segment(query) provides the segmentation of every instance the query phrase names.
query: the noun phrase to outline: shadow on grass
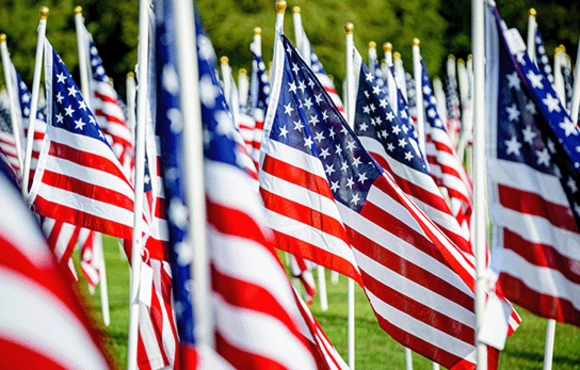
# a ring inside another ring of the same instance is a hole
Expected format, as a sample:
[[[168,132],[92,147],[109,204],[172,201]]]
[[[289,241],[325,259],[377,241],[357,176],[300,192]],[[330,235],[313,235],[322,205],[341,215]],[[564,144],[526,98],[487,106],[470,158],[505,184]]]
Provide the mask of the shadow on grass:
[[[518,358],[529,362],[537,364],[541,367],[543,363],[544,359],[543,353],[536,353],[528,351],[524,349],[519,348],[517,349],[511,349],[503,351],[504,352],[512,357]],[[580,364],[577,357],[572,358],[572,357],[564,355],[554,355],[553,360],[553,368],[564,368],[576,369],[580,368]]]

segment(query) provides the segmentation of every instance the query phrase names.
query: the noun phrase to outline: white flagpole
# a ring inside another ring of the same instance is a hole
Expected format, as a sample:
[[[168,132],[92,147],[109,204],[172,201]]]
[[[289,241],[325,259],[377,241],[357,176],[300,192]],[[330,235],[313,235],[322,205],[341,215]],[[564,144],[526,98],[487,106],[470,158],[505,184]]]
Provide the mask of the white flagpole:
[[[128,72],[126,78],[126,88],[127,110],[127,123],[130,129],[132,134],[132,138],[136,137],[135,136],[135,123],[136,119],[135,112],[136,106],[135,108],[136,98],[136,87],[135,76],[134,72]]]
[[[3,32],[0,36],[0,47],[4,72],[6,87],[9,99],[9,103],[12,125],[12,129],[14,137],[17,156],[20,171],[20,178],[22,178],[23,170],[23,161],[24,161],[22,149],[21,127],[21,123],[20,121],[22,116],[19,112],[17,116],[15,99],[18,99],[18,94],[15,88],[19,88],[12,85],[13,80],[12,77],[13,69],[6,43],[7,37]]]
[[[413,57],[414,75],[416,94],[417,120],[417,129],[419,149],[420,149],[423,156],[425,156],[425,144],[424,115],[424,111],[422,89],[422,71],[420,51],[419,47],[420,43],[419,39],[415,38],[413,41]]]
[[[576,64],[574,74],[573,94],[572,101],[571,110],[570,114],[573,122],[577,123],[578,119],[580,100],[580,81],[579,68],[578,64],[580,60],[580,48],[577,53]]]
[[[563,58],[565,58],[564,53],[560,46],[555,48],[554,63],[554,88],[563,106],[566,106],[565,101],[565,88],[562,73]]]
[[[485,76],[484,59],[485,55],[484,46],[484,0],[472,0],[472,38],[474,78],[474,109],[473,121],[474,129],[473,152],[474,160],[473,173],[474,195],[473,230],[474,236],[473,240],[476,262],[476,289],[475,293],[476,335],[477,370],[487,370],[487,345],[477,340],[477,335],[480,331],[482,326],[486,295],[485,290],[486,247],[486,226],[485,155]]]
[[[33,82],[32,89],[32,96],[30,116],[27,137],[27,142],[24,162],[24,166],[22,174],[22,181],[21,188],[24,198],[28,198],[28,190],[30,170],[35,128],[36,116],[38,108],[40,81],[45,38],[46,26],[47,18],[49,14],[49,9],[44,6],[40,8],[40,20],[38,30],[38,35]]]
[[[433,80],[433,85],[434,93],[438,104],[436,104],[438,112],[443,120],[446,121],[447,117],[446,96],[443,86],[442,80],[436,75]]]
[[[226,56],[222,56],[220,59],[220,66],[221,70],[224,89],[224,93],[227,103],[231,106],[232,102],[231,101],[231,69],[229,65],[229,58]],[[235,122],[236,126],[239,122]]]
[[[546,335],[545,348],[544,359],[543,370],[552,370],[553,351],[555,336],[556,321],[553,319],[548,319],[547,322]]]
[[[205,192],[203,165],[204,158],[203,147],[201,105],[199,90],[199,76],[197,48],[194,20],[194,9],[191,1],[183,0],[173,0],[176,26],[178,73],[180,77],[180,107],[182,111],[183,127],[182,137],[184,150],[186,199],[189,211],[188,239],[194,250],[194,255],[192,267],[192,276],[194,276],[194,313],[196,326],[194,330],[196,342],[214,348],[214,328],[211,302],[210,297],[211,287],[210,283],[209,256],[207,246],[207,231]]]
[[[149,0],[140,0],[139,25],[139,39],[138,74],[139,86],[137,123],[135,133],[135,175],[134,186],[135,192],[131,262],[130,301],[127,369],[132,370],[137,369],[137,354],[140,295],[140,277],[142,262],[141,253],[143,249],[142,240],[142,226],[144,191],[145,147],[145,129],[147,113],[148,81],[149,16]]]
[[[407,99],[407,93],[405,76],[405,72],[403,67],[403,63],[399,52],[394,52],[393,55],[395,75],[395,79],[399,88],[400,88],[402,94],[405,99]]]
[[[303,34],[302,30],[303,30],[301,19],[301,8],[296,5],[293,9],[293,18],[294,34],[296,45],[297,50],[299,51],[303,58],[305,58],[304,54],[303,45]]]
[[[355,95],[354,86],[355,82],[354,67],[354,44],[353,39],[354,25],[350,23],[345,24],[346,38],[346,93],[345,108],[347,115],[347,122],[352,128],[354,124],[355,111]],[[355,312],[354,308],[355,304],[354,284],[354,280],[349,278],[348,281],[348,364],[351,370],[354,370],[355,366],[355,337],[354,333],[355,327]]]
[[[535,46],[536,22],[536,11],[534,8],[530,8],[529,13],[528,21],[527,40],[527,53],[532,62],[536,64],[535,51]]]
[[[86,48],[85,50],[86,44],[85,39],[86,37],[85,32],[84,19],[82,15],[82,7],[78,5],[75,9],[75,25],[76,29],[78,50],[79,58],[79,64],[81,83],[81,91],[84,99],[90,109],[90,105],[91,99],[89,90],[88,67],[87,58]]]
[[[239,98],[240,106],[245,107],[247,107],[249,90],[249,81],[247,73],[247,70],[244,68],[240,68],[238,72],[238,86]]]
[[[106,327],[110,325],[110,311],[109,307],[108,286],[104,253],[103,246],[102,237],[102,233],[95,233],[95,242],[94,249],[95,257],[97,261],[100,274],[100,282],[99,282],[101,298],[101,305],[103,317],[103,321]]]

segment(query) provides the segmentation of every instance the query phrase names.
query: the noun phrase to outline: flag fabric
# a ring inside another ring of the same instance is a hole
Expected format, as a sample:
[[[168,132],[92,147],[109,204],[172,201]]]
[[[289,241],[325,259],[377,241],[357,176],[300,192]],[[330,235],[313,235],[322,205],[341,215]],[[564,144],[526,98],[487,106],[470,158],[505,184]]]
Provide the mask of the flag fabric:
[[[578,191],[580,159],[577,149],[580,145],[580,133],[576,125],[569,117],[548,80],[530,60],[520,42],[521,38],[514,30],[504,30],[497,8],[486,7],[486,37],[489,41],[486,48],[486,60],[498,61],[488,65],[486,71],[486,101],[490,102],[486,127],[488,188],[493,229],[493,251],[491,268],[499,274],[499,282],[507,298],[540,316],[580,326],[580,303],[578,271],[580,264],[579,202],[580,195]]]
[[[458,143],[461,132],[461,113],[456,71],[455,67],[456,65],[454,57],[450,56],[447,62],[447,76],[445,81],[446,93],[447,116],[446,119],[445,126],[451,138],[453,146],[457,148]]]
[[[81,261],[80,259],[81,272],[87,281],[90,291],[93,293],[100,280],[100,266],[99,262],[95,257],[95,250],[99,247],[102,251],[102,238],[92,230],[83,229],[79,231],[78,242],[80,249]]]
[[[273,247],[272,234],[264,224],[263,207],[247,173],[238,165],[239,147],[231,136],[235,127],[215,73],[216,61],[212,46],[197,16],[196,26],[203,129],[205,133],[203,175],[205,179],[208,222],[208,243],[211,261],[212,305],[215,321],[216,351],[236,369],[307,369],[326,368],[318,365],[323,358],[318,348],[311,346],[300,329],[300,314],[287,276]],[[182,348],[192,349],[195,345],[192,299],[190,266],[194,247],[188,242],[187,227],[188,208],[184,196],[184,169],[180,162],[182,150],[181,131],[172,124],[180,115],[170,117],[169,112],[179,112],[179,80],[177,72],[174,25],[170,1],[163,3],[163,17],[158,18],[157,31],[159,90],[157,130],[162,138],[163,164],[172,255],[172,264],[175,287],[176,311]]]
[[[552,68],[544,45],[543,38],[540,32],[538,27],[536,25],[536,31],[534,47],[535,45],[535,62],[538,68],[551,84],[554,84],[554,78]]]
[[[425,65],[421,60],[422,72],[422,90],[425,107],[426,154],[431,173],[437,184],[445,189],[449,198],[451,211],[463,229],[463,236],[466,240],[470,240],[470,224],[472,209],[472,200],[473,188],[469,177],[457,154],[451,139],[437,111],[436,102]]]
[[[313,305],[312,298],[316,293],[316,288],[312,272],[313,265],[311,262],[299,257],[293,256],[295,255],[290,255],[290,271],[293,277],[297,279],[301,282],[304,287],[305,291],[305,295],[306,301],[309,305]]]
[[[89,90],[90,98],[85,97],[85,99],[89,99],[92,110],[99,125],[103,131],[128,177],[131,178],[134,162],[134,141],[131,130],[128,126],[126,121],[126,117],[121,106],[116,92],[105,70],[97,49],[94,44],[90,32],[83,27],[82,32],[84,32],[85,47],[89,55],[89,61],[90,67],[88,71],[89,77]]]
[[[72,224],[60,221],[47,217],[42,217],[42,230],[46,238],[46,241],[50,249],[53,253],[57,262],[62,265],[67,267],[71,273],[70,278],[74,281],[78,280],[75,268],[72,259],[72,254],[76,246],[81,228]]]
[[[256,54],[256,52],[252,50],[253,58],[253,64],[251,86],[251,97],[252,105],[251,110],[255,123],[253,132],[252,147],[250,154],[257,169],[259,166],[259,159],[265,113],[269,102],[270,90],[269,78],[266,72],[265,65],[260,55]]]
[[[471,254],[468,231],[463,230],[460,226],[427,169],[425,162],[421,158],[417,142],[411,138],[411,127],[407,121],[406,125],[401,123],[392,110],[385,95],[359,54],[355,53],[354,63],[356,100],[354,130],[364,147],[384,170],[389,173],[409,198],[463,251]]]
[[[364,288],[381,327],[400,343],[448,368],[464,360],[473,368],[475,359],[474,269],[464,255],[416,206],[370,156],[333,105],[331,100],[284,35],[276,46],[273,92],[266,119],[260,182],[270,223],[281,246],[292,251],[309,249],[329,255],[336,251],[344,253],[337,258],[351,262],[352,274]],[[346,252],[350,252],[350,259],[345,259]],[[335,244],[345,247],[340,251]]]
[[[409,115],[413,122],[417,121],[416,93],[417,94],[414,80],[410,73],[406,72],[404,73],[407,95],[407,100]]]
[[[15,139],[13,131],[14,126],[10,114],[9,98],[6,89],[0,93],[0,154],[5,162],[9,165],[10,171],[16,178],[20,178],[20,169],[17,152]]]
[[[65,66],[48,41],[45,42],[45,80],[48,108],[48,125],[34,179],[28,200],[34,206],[34,211],[40,215],[125,239],[132,239],[134,191],[118,160],[115,156],[96,120],[80,94],[77,87]]]
[[[0,347],[2,367],[27,370],[38,369],[106,369],[113,368],[107,362],[108,356],[103,352],[104,348],[97,333],[67,279],[63,277],[62,271],[56,263],[46,245],[37,223],[22,201],[19,190],[8,181],[4,174],[0,173],[0,203],[11,212],[0,212],[0,293],[4,307],[0,311]]]

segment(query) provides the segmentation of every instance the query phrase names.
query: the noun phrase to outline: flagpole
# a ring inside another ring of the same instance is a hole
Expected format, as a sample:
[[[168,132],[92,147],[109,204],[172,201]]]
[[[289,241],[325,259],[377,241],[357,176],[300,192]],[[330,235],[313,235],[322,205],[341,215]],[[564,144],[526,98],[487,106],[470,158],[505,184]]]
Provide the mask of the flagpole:
[[[403,96],[407,101],[407,92],[405,78],[405,73],[401,56],[399,52],[393,52],[393,58],[394,62],[393,62],[395,73],[395,78]]]
[[[232,87],[231,86],[231,70],[229,66],[229,58],[226,56],[222,56],[220,59],[220,66],[222,74],[224,93],[227,103],[231,106],[231,91]],[[235,122],[236,126],[239,122]]]
[[[86,45],[85,40],[84,23],[84,19],[82,15],[82,7],[78,5],[75,9],[75,24],[77,37],[77,41],[79,57],[79,64],[81,83],[81,91],[85,101],[90,108],[91,97],[89,96],[90,92],[89,93],[88,67],[86,58],[87,54],[85,48]]]
[[[535,45],[536,23],[536,11],[534,8],[530,8],[529,13],[528,21],[527,40],[527,53],[530,59],[534,63],[536,63],[535,52]]]
[[[249,88],[249,82],[247,74],[247,70],[244,68],[240,68],[238,72],[238,88],[240,105],[243,107],[247,107]]]
[[[564,107],[566,106],[565,101],[565,88],[562,73],[562,58],[564,57],[564,53],[560,46],[555,48],[554,63],[554,88],[561,102]]]
[[[544,359],[543,370],[552,370],[553,351],[555,336],[556,321],[553,319],[548,319],[547,322],[546,335],[545,348]]]
[[[180,107],[182,111],[183,125],[182,140],[184,155],[186,200],[189,210],[188,238],[194,249],[194,254],[191,273],[194,278],[194,304],[195,340],[198,345],[206,345],[210,348],[214,348],[214,326],[210,296],[211,289],[209,263],[210,258],[207,247],[207,221],[205,197],[205,189],[203,165],[204,161],[201,106],[199,83],[199,75],[197,47],[194,19],[195,10],[191,1],[183,0],[173,0],[176,26],[177,57],[178,73],[181,82],[179,86],[180,96]]]
[[[421,154],[425,159],[425,143],[424,116],[424,112],[422,90],[422,71],[420,51],[419,47],[420,43],[419,39],[415,38],[413,41],[413,56],[414,74],[416,94],[417,120],[417,125],[418,143]]]
[[[15,100],[19,97],[12,84],[13,80],[11,76],[12,69],[12,65],[7,47],[7,39],[6,34],[2,33],[0,36],[0,47],[5,79],[6,87],[9,99],[9,103],[12,125],[12,129],[14,137],[17,156],[20,172],[20,178],[22,178],[23,170],[23,160],[21,130],[21,121],[20,123],[21,114],[17,115],[16,112],[16,107]]]
[[[305,58],[303,48],[303,38],[301,16],[301,8],[296,5],[293,9],[293,16],[294,36],[297,50],[299,51],[303,58]]]
[[[103,317],[103,321],[106,327],[110,325],[110,311],[109,307],[108,286],[106,269],[103,246],[102,238],[102,234],[95,232],[94,239],[98,241],[94,247],[94,251],[96,259],[98,264],[100,275],[100,283],[101,305]]]
[[[578,64],[580,60],[580,47],[577,53],[576,64],[574,73],[573,94],[570,114],[572,118],[572,122],[578,123],[578,119],[580,100],[580,81],[579,68]]]
[[[126,78],[126,88],[127,110],[128,114],[127,115],[127,121],[128,125],[131,130],[133,139],[135,136],[135,119],[136,121],[135,113],[136,85],[134,72],[128,72]]]
[[[137,125],[135,131],[135,165],[134,190],[135,194],[134,207],[131,263],[130,300],[127,369],[132,370],[137,370],[137,356],[139,313],[140,279],[142,260],[141,253],[143,249],[142,240],[142,227],[144,192],[145,146],[145,129],[147,113],[148,81],[148,75],[149,19],[149,0],[140,0],[139,25],[139,38],[138,75],[139,85]]]
[[[353,38],[354,26],[351,22],[345,25],[346,37],[346,93],[345,108],[347,115],[347,122],[352,128],[354,124],[354,118],[355,114],[354,110],[355,104],[355,97],[354,86],[355,82],[354,69],[354,45]],[[348,364],[351,370],[354,370],[355,366],[355,338],[354,334],[355,326],[355,312],[354,308],[355,304],[354,284],[354,280],[349,277],[348,282]]]
[[[22,178],[21,190],[24,198],[28,198],[28,189],[33,145],[35,128],[36,116],[38,108],[39,91],[45,38],[46,26],[47,18],[49,14],[49,8],[43,6],[40,9],[40,20],[38,30],[38,36],[36,52],[34,73],[32,89],[32,96],[30,116],[27,137],[27,141]]]
[[[486,295],[485,290],[486,246],[486,229],[485,208],[486,202],[485,177],[485,77],[484,58],[485,54],[484,45],[484,0],[472,0],[472,38],[474,77],[474,108],[473,125],[474,129],[473,152],[473,183],[474,187],[473,218],[473,230],[474,236],[473,240],[476,262],[476,288],[475,293],[476,335],[475,339],[477,359],[477,370],[487,370],[487,346],[476,339],[482,327]]]

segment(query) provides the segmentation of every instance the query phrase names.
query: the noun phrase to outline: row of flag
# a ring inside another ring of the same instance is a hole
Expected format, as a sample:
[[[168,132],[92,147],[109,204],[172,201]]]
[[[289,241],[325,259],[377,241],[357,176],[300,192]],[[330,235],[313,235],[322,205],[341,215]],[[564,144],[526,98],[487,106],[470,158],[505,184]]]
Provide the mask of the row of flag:
[[[442,105],[440,84],[432,85],[422,60],[416,81],[391,59],[381,66],[371,51],[368,67],[355,48],[353,56],[353,85],[347,93],[345,107],[298,23],[294,25],[298,50],[278,27],[270,78],[266,72],[258,37],[252,45],[253,65],[248,104],[241,104],[236,84],[223,60],[220,80],[217,59],[198,12],[181,1],[157,0],[151,8],[147,28],[152,41],[139,46],[147,49],[148,74],[136,80],[148,92],[138,120],[143,129],[144,158],[137,157],[137,138],[85,26],[77,30],[86,53],[88,84],[80,89],[47,39],[39,43],[44,55],[46,106],[31,113],[32,97],[13,65],[5,65],[12,89],[0,96],[0,156],[3,172],[0,195],[15,193],[20,186],[32,211],[40,216],[44,240],[37,222],[14,196],[7,199],[18,218],[2,220],[5,278],[0,282],[16,308],[34,293],[51,302],[52,314],[67,317],[74,329],[59,343],[42,344],[50,331],[30,332],[31,323],[7,318],[8,329],[0,331],[0,346],[14,363],[25,352],[29,368],[48,363],[61,367],[102,368],[111,367],[103,344],[71,295],[70,284],[76,278],[71,256],[77,244],[81,247],[81,270],[94,290],[104,269],[100,232],[120,238],[131,261],[134,247],[141,257],[140,280],[132,283],[139,291],[137,363],[129,368],[348,369],[299,294],[290,283],[275,248],[288,252],[310,298],[315,292],[309,262],[342,273],[362,286],[381,327],[399,343],[447,368],[476,368],[476,343],[488,344],[489,369],[497,368],[497,353],[521,321],[509,300],[541,316],[580,326],[577,241],[580,201],[578,186],[578,129],[552,85],[540,47],[536,67],[515,30],[508,30],[494,7],[486,7],[487,46],[487,79],[487,164],[490,211],[493,226],[492,251],[484,257],[490,268],[486,299],[500,301],[501,313],[488,310],[483,325],[495,325],[493,334],[476,336],[475,255],[471,234],[474,190],[460,152],[471,143],[471,90],[460,106],[454,67],[447,81],[447,105]],[[194,244],[191,176],[202,176],[205,197],[207,246]],[[193,129],[202,146],[203,160],[195,169],[188,167],[188,130]],[[207,248],[209,276],[196,276],[196,248]],[[183,60],[180,33],[191,32],[195,60]],[[183,106],[198,106],[200,120],[193,125]],[[70,355],[69,342],[87,348],[85,356]],[[187,101],[186,85],[198,90],[199,101]],[[138,162],[144,163],[143,183],[135,183]],[[196,307],[197,295],[207,294],[209,307]],[[198,322],[198,311],[210,310],[210,322]],[[195,288],[203,278],[211,282],[208,293]],[[194,80],[187,82],[184,64],[195,69]],[[136,191],[145,193],[142,209],[136,209]],[[211,328],[209,339],[198,333],[205,324]],[[458,71],[459,79],[470,80],[468,68]],[[31,229],[30,238],[23,240],[18,230]],[[135,220],[143,235],[134,237]],[[18,296],[16,286],[32,293]],[[182,23],[184,8],[191,24]]]

